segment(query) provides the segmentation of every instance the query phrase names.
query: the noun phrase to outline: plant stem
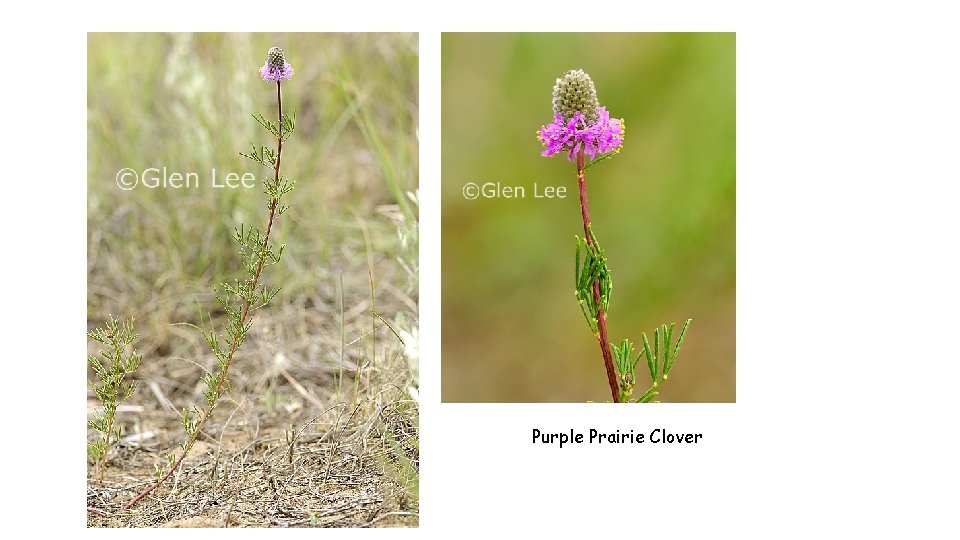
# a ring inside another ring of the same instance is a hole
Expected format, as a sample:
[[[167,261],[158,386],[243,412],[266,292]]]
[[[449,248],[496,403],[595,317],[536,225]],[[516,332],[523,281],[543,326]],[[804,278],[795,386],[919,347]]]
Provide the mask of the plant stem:
[[[219,401],[219,397],[204,409],[197,423],[180,456],[158,481],[141,492],[122,508],[128,509],[137,503],[158,487],[176,471],[196,441],[205,422],[212,414]],[[279,201],[279,196],[275,196],[268,202],[269,214],[268,222],[256,270],[253,276],[250,291],[255,291],[264,266],[267,248]],[[278,80],[277,85],[278,113],[278,127],[279,133],[274,171],[274,183],[278,184],[283,137],[282,126],[283,121],[280,82]],[[232,343],[223,368],[218,376],[214,391],[214,396],[220,396],[221,389],[226,382],[229,369],[233,358],[240,345],[242,338],[236,338]],[[247,299],[244,304],[239,327],[243,328],[252,314],[251,309],[252,300]]]
[[[108,416],[107,429],[105,433],[105,438],[104,451],[96,463],[94,472],[98,485],[102,484],[103,466],[106,462],[107,457],[109,453],[111,435],[115,419],[116,409],[114,408]],[[119,395],[120,390],[118,387],[117,391]]]
[[[606,321],[606,316],[601,303],[600,294],[600,284],[598,280],[593,283],[593,292],[594,300],[597,307],[597,319],[599,332],[597,336],[603,357],[613,401],[618,404],[620,400],[619,389],[607,332]],[[591,222],[590,218],[586,187],[584,161],[584,153],[582,149],[578,152],[576,161],[578,180],[578,184],[583,224],[587,245],[593,244],[593,239],[590,229]]]

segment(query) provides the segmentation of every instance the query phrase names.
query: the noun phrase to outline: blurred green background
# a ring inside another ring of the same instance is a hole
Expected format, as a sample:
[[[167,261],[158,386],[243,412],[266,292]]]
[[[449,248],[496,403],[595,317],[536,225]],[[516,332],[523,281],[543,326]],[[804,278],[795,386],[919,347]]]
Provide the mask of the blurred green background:
[[[651,335],[656,325],[693,319],[679,360],[658,399],[667,402],[735,402],[735,33],[443,34],[442,40],[442,400],[449,402],[561,402],[610,401],[600,350],[579,310],[574,295],[574,234],[582,235],[575,168],[564,156],[541,158],[536,129],[552,120],[551,94],[555,79],[567,70],[581,67],[593,78],[600,102],[616,117],[624,117],[627,128],[622,153],[586,171],[593,228],[607,253],[614,284],[608,317],[611,342],[627,337],[639,344],[642,330]],[[464,199],[461,189],[469,182],[527,187],[527,199]],[[568,187],[565,200],[533,200],[533,183]]]

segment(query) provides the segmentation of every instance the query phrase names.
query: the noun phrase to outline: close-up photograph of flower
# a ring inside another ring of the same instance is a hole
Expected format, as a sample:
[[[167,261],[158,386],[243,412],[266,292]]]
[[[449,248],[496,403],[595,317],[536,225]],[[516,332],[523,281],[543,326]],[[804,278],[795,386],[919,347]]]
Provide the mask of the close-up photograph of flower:
[[[442,398],[443,402],[736,402],[735,153],[735,35],[730,33],[491,34],[442,34]],[[539,126],[534,139],[526,126]]]
[[[417,527],[419,523],[419,291],[418,38],[416,34],[158,34],[90,33],[87,37],[87,527]]]

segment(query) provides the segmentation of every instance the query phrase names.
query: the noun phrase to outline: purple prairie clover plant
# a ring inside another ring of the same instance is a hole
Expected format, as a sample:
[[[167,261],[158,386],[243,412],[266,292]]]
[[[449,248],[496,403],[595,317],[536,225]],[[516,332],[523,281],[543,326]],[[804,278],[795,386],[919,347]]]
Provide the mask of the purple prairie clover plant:
[[[536,135],[544,148],[540,155],[548,158],[566,150],[568,160],[575,161],[584,234],[584,238],[576,237],[576,254],[575,293],[582,313],[600,347],[613,402],[652,402],[659,392],[658,388],[667,378],[678,356],[690,319],[683,325],[675,345],[672,340],[675,323],[657,328],[654,333],[654,342],[651,348],[646,332],[642,332],[642,347],[636,357],[633,343],[625,338],[618,346],[608,341],[607,316],[612,288],[612,281],[605,254],[594,233],[589,211],[585,171],[591,165],[616,154],[621,150],[625,131],[624,119],[611,118],[606,108],[599,105],[593,80],[582,70],[569,70],[556,80],[553,92],[554,121],[541,127]],[[639,398],[631,399],[636,381],[636,367],[645,356],[652,384]],[[585,165],[585,157],[592,161]]]
[[[263,79],[276,84],[276,122],[259,113],[253,118],[270,133],[276,145],[274,149],[252,143],[249,154],[240,154],[263,166],[267,173],[262,181],[267,199],[267,215],[265,229],[241,224],[235,231],[234,239],[240,246],[239,250],[247,277],[215,288],[215,296],[229,319],[223,334],[212,330],[201,332],[217,360],[217,368],[203,376],[204,388],[202,405],[183,410],[182,423],[187,438],[181,445],[179,456],[168,455],[168,467],[156,469],[156,480],[124,505],[125,509],[135,505],[173,475],[195,443],[203,428],[229,387],[228,372],[235,355],[252,326],[254,313],[269,303],[280,291],[263,283],[264,269],[280,262],[285,245],[275,246],[270,240],[278,217],[288,209],[290,205],[281,203],[285,196],[293,190],[294,182],[281,175],[280,168],[284,143],[295,130],[295,116],[283,111],[281,87],[283,80],[292,78],[294,68],[285,60],[283,50],[274,46],[268,51],[267,60],[259,72]]]

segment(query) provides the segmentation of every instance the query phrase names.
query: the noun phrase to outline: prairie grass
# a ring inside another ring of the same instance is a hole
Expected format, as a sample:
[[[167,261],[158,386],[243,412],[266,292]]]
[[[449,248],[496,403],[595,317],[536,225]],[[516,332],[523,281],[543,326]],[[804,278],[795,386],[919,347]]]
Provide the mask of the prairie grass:
[[[89,483],[87,504],[104,512],[88,516],[90,526],[350,526],[417,525],[418,422],[416,344],[402,342],[398,336],[415,336],[418,318],[417,233],[418,37],[408,34],[90,34],[88,38],[88,330],[112,314],[136,318],[142,362],[139,388],[117,415],[122,441],[108,458],[102,487]],[[269,283],[283,288],[268,308],[258,312],[247,340],[236,354],[229,392],[173,481],[127,512],[118,509],[153,477],[153,471],[185,436],[179,427],[180,409],[202,401],[202,377],[216,362],[198,329],[223,326],[211,286],[243,275],[232,234],[240,222],[262,224],[263,189],[212,189],[212,169],[221,180],[228,172],[265,174],[238,153],[263,136],[250,114],[270,110],[273,86],[260,80],[257,70],[271,45],[282,46],[297,73],[284,87],[284,108],[297,111],[297,130],[283,151],[283,173],[298,183],[276,233],[276,243],[287,243],[281,263],[270,268]],[[168,173],[197,172],[198,187],[119,190],[114,180],[119,169],[165,168]]]

